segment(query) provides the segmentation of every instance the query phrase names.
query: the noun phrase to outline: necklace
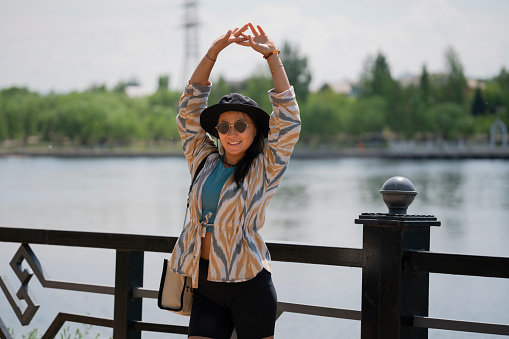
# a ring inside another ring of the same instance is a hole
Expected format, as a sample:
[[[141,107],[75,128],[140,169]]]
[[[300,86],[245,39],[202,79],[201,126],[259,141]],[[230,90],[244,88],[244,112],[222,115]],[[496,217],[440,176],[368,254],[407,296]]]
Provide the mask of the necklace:
[[[224,157],[221,157],[221,159],[223,163],[224,164],[230,167],[235,167],[236,165],[231,164],[225,161],[224,158],[226,157],[222,156]]]

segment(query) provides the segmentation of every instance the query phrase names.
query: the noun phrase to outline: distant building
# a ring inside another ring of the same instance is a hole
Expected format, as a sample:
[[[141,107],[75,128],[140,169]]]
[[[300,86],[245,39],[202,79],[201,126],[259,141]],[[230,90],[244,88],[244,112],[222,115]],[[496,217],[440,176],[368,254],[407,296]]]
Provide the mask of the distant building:
[[[338,81],[330,83],[328,83],[329,88],[334,92],[340,94],[345,94],[349,96],[355,97],[359,96],[360,92],[360,84],[357,82],[346,80],[341,80],[343,81]]]
[[[127,96],[132,98],[139,97],[143,97],[153,95],[157,88],[153,87],[133,86],[127,86],[125,90],[125,92]]]

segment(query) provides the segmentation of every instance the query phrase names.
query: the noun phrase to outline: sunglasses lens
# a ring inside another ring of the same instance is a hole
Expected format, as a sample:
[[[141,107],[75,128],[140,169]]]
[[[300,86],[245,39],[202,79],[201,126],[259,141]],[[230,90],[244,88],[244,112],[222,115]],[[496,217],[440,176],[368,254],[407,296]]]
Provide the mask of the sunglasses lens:
[[[227,134],[230,128],[229,124],[226,122],[220,122],[216,127],[219,133],[223,134]]]
[[[234,129],[239,133],[243,133],[247,129],[248,125],[245,121],[239,120],[233,124]],[[228,122],[222,122],[217,124],[216,128],[219,133],[223,134],[227,134],[230,130],[230,126]]]
[[[246,122],[239,120],[234,123],[234,127],[239,133],[243,133],[247,128],[247,126]]]

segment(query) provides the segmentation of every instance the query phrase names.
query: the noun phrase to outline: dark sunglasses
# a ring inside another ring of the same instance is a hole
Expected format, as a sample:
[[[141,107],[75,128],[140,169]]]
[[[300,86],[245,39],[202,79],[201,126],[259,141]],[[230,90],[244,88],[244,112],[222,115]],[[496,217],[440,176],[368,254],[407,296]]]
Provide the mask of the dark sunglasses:
[[[223,134],[227,134],[230,132],[230,128],[233,126],[235,130],[239,133],[242,133],[246,131],[247,127],[254,123],[247,124],[244,120],[238,120],[232,125],[231,125],[227,122],[224,121],[217,124],[216,128],[219,133]]]

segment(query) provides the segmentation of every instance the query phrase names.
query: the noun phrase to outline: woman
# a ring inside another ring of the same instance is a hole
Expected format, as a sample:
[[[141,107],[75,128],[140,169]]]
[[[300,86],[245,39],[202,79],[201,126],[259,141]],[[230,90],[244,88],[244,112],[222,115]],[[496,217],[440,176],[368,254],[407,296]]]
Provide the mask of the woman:
[[[293,89],[290,85],[274,43],[259,26],[248,24],[230,31],[214,41],[192,75],[181,99],[177,124],[192,177],[205,158],[203,168],[198,174],[189,196],[190,221],[185,227],[176,244],[172,254],[170,268],[178,273],[192,277],[194,292],[193,306],[189,326],[189,338],[230,338],[234,327],[239,338],[273,338],[277,307],[277,297],[271,278],[270,253],[258,232],[264,223],[266,206],[273,196],[287,167],[291,153],[300,133],[300,122],[299,111]],[[225,95],[218,104],[206,107],[211,84],[208,78],[220,52],[232,43],[252,48],[266,59],[272,74],[274,89],[268,93],[274,110],[270,117],[251,99],[236,93]],[[217,146],[210,136],[219,138],[221,146]],[[245,33],[249,28],[254,36]],[[264,147],[265,137],[268,141]]]

